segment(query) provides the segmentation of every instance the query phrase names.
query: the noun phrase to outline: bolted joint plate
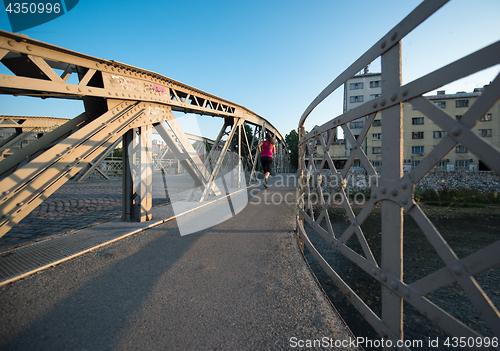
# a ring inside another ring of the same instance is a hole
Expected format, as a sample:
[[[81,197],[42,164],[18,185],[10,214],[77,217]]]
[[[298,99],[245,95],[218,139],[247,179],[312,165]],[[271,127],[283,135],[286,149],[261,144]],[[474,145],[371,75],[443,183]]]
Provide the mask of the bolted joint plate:
[[[401,206],[405,211],[409,212],[410,210],[415,204],[413,196],[415,184],[410,179],[407,175],[397,180],[389,180],[382,178],[377,178],[376,182],[372,182],[371,187],[371,197],[376,202],[389,200]]]

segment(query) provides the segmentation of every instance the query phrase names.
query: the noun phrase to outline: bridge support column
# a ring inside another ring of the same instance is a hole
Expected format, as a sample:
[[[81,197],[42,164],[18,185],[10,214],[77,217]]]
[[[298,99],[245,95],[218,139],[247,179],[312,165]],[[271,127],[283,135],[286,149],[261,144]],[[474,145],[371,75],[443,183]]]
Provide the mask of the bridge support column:
[[[389,201],[382,201],[382,251],[381,268],[401,281],[403,277],[403,211],[399,204]],[[401,103],[382,111],[382,132],[384,136],[382,143],[382,152],[384,159],[382,166],[382,177],[386,180],[397,180],[403,176],[403,135],[402,104]],[[382,320],[399,340],[403,340],[403,300],[388,288],[382,285]],[[399,42],[391,49],[382,55],[382,86],[383,92],[401,87],[401,43]]]
[[[122,196],[123,220],[128,221],[137,221],[141,222],[151,220],[152,216],[151,212],[152,208],[152,176],[153,172],[152,153],[152,126],[142,126],[137,129],[137,136],[135,131],[131,130],[124,134],[123,139],[123,178]]]

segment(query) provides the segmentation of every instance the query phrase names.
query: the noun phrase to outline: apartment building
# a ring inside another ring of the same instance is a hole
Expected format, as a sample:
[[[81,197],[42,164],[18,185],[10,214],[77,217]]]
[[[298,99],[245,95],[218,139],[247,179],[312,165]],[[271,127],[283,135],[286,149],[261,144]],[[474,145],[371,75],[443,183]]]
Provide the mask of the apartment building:
[[[404,139],[403,148],[404,170],[409,171],[418,165],[447,134],[443,130],[409,103],[403,103],[403,110]],[[486,87],[476,89],[472,92],[458,92],[454,94],[448,94],[444,91],[438,91],[437,95],[425,96],[438,107],[454,118],[460,119],[482,94]],[[477,156],[473,154],[463,145],[457,145],[441,162],[438,166],[449,171],[458,170],[480,171],[489,169]],[[497,102],[479,121],[471,131],[495,146],[500,148],[500,102]],[[382,137],[382,122],[378,115],[367,136],[366,145],[367,156],[374,166],[381,166],[382,160],[381,147]]]
[[[409,171],[418,165],[446,135],[443,130],[409,103],[403,103],[404,138],[403,153],[405,171]],[[344,85],[344,113],[356,107],[369,100],[378,97],[381,92],[381,73],[369,73],[365,73],[355,76]],[[463,91],[448,95],[445,91],[438,91],[437,95],[425,96],[438,107],[454,118],[460,119],[477,100],[487,86],[468,93]],[[449,171],[457,170],[480,171],[489,169],[477,156],[473,154],[463,145],[458,145],[444,158],[438,166]],[[500,148],[500,101],[497,101],[480,120],[472,130],[486,141]],[[363,144],[363,148],[369,160],[375,168],[381,167],[383,157],[381,148],[383,139],[381,114],[379,113],[376,117]],[[349,142],[341,138],[337,138],[335,143],[329,148],[329,153],[337,168],[342,168],[352,151]],[[365,117],[349,123],[349,127],[356,138],[359,134],[366,121]],[[362,165],[357,159],[352,166],[357,167]]]

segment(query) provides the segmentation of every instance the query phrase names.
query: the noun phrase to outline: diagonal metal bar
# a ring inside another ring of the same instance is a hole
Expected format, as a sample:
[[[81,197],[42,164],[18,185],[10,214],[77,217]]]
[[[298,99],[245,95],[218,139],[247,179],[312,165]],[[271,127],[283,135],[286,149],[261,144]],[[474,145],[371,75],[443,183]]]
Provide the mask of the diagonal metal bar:
[[[200,201],[205,201],[214,187],[215,185],[215,180],[221,168],[225,155],[228,150],[235,133],[238,128],[244,121],[243,119],[238,119],[234,121],[232,127],[228,137],[224,145],[221,153],[218,158],[217,162],[208,180],[207,185],[201,196]]]
[[[410,213],[429,241],[448,268],[453,275],[458,284],[462,287],[473,304],[489,325],[495,335],[500,335],[500,313],[496,307],[484,292],[462,262],[458,258],[434,226],[423,212],[418,205],[411,208]]]
[[[404,19],[384,36],[356,61],[352,64],[322,91],[307,108],[301,117],[299,123],[299,127],[303,126],[306,119],[315,107],[345,82],[396,44],[409,33],[450,0],[425,0]],[[367,115],[368,113],[363,114]]]
[[[500,248],[500,240],[460,260],[465,267],[472,277],[479,274],[499,265],[500,265],[500,255],[498,255]],[[456,283],[456,280],[450,271],[448,267],[445,267],[417,281],[413,282],[410,286],[419,292],[423,296],[427,295],[433,292],[450,285]]]

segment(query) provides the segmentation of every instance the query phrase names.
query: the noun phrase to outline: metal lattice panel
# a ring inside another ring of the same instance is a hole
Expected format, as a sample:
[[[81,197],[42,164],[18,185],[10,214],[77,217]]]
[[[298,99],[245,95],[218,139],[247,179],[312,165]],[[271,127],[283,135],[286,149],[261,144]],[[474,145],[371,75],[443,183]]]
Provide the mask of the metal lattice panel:
[[[299,122],[299,160],[300,174],[298,208],[299,236],[325,271],[380,336],[395,342],[403,339],[403,301],[411,305],[449,335],[470,338],[482,337],[478,332],[432,302],[427,295],[453,284],[460,286],[496,337],[500,337],[500,312],[474,277],[499,265],[498,252],[500,241],[486,246],[474,253],[460,259],[414,199],[415,185],[459,144],[466,147],[494,171],[500,175],[500,150],[471,131],[474,126],[500,98],[500,77],[496,78],[458,121],[424,98],[423,94],[471,74],[500,63],[500,41],[491,45],[408,84],[401,86],[401,39],[447,2],[428,0],[423,3],[329,85],[308,107]],[[379,56],[382,60],[382,95],[331,120],[306,134],[303,125],[310,112],[332,92]],[[447,134],[416,168],[407,174],[403,173],[403,102],[410,103],[442,129]],[[313,245],[304,227],[303,220],[337,250],[377,281],[381,287],[382,310],[380,316],[348,285]],[[403,278],[403,210],[412,217],[446,267],[408,284]],[[348,201],[341,202],[351,224],[342,232],[336,232],[332,226],[328,210],[332,205],[334,195],[339,194],[347,199],[346,184],[356,158],[364,168],[371,183],[371,197],[358,214]],[[379,174],[373,167],[362,146],[376,116],[382,114],[382,169]],[[370,214],[378,205],[381,209],[382,226],[381,235],[381,260],[376,259],[361,227]],[[352,149],[343,170],[337,170],[329,152],[337,128],[341,128]],[[367,119],[360,134],[356,139],[347,124],[362,117]],[[325,194],[322,185],[325,172],[336,182],[330,194]],[[356,237],[362,252],[357,252],[350,247],[349,240]],[[312,204],[319,200],[316,213]]]

